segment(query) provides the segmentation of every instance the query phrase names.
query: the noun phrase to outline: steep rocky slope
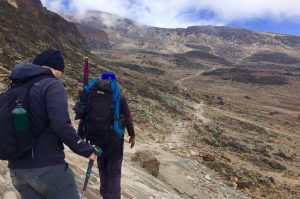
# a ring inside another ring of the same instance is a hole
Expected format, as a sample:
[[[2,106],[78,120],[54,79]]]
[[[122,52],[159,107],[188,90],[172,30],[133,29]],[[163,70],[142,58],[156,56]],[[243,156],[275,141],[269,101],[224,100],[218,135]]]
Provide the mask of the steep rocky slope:
[[[91,49],[107,49],[111,48],[111,45],[109,41],[108,36],[105,31],[99,29],[92,26],[85,25],[81,24],[76,24],[76,26],[82,35],[86,38],[88,45]]]
[[[10,69],[16,63],[27,61],[31,61],[34,55],[49,47],[58,49],[64,52],[68,65],[76,67],[79,63],[81,66],[82,59],[88,52],[88,48],[84,39],[76,28],[75,25],[65,20],[57,14],[53,13],[42,7],[40,0],[28,0],[24,1],[20,0],[1,0],[0,3],[0,61],[1,65],[7,69]],[[72,72],[71,67],[67,67],[67,73]]]
[[[145,140],[163,144],[163,149],[171,152],[181,157],[200,162],[218,173],[229,185],[246,193],[251,198],[299,198],[300,191],[299,186],[300,164],[299,131],[300,102],[299,97],[299,70],[300,66],[296,64],[288,65],[275,64],[262,62],[244,62],[234,65],[220,65],[219,59],[203,60],[202,58],[188,59],[182,56],[149,52],[118,50],[103,50],[96,54],[106,61],[121,77],[120,81],[130,99],[130,103],[136,116],[135,121],[144,132],[139,138]],[[158,73],[152,69],[159,69]]]

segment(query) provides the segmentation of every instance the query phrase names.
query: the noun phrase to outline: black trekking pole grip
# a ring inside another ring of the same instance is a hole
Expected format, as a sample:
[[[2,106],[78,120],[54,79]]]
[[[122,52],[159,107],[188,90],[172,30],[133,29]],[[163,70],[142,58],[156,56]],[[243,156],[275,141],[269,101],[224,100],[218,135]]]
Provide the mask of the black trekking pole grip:
[[[99,147],[95,145],[93,145],[94,153],[97,157],[100,157],[102,154],[102,149]]]

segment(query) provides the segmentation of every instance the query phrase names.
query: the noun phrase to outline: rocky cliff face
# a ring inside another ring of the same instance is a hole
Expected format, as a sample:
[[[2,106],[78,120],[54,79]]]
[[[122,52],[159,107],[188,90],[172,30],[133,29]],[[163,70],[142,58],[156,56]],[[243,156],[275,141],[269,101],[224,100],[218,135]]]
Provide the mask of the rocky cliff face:
[[[7,69],[11,68],[15,63],[25,61],[30,61],[34,55],[46,48],[55,48],[63,51],[68,63],[73,64],[77,63],[81,58],[78,54],[84,55],[87,51],[88,48],[84,39],[80,34],[75,25],[67,21],[58,15],[49,11],[45,8],[43,8],[40,0],[30,0],[26,1],[18,0],[0,0],[0,10],[1,14],[0,19],[0,63],[4,65]]]
[[[107,35],[105,31],[98,29],[95,27],[79,24],[77,22],[76,26],[82,35],[85,37],[89,47],[92,49],[107,49],[111,48],[111,44],[110,43]]]

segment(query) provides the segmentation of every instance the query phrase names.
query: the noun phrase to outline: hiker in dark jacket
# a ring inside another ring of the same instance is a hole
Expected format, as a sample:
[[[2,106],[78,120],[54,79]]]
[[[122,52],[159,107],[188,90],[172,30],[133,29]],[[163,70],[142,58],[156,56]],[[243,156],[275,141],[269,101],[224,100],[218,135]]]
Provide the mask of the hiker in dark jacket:
[[[103,198],[104,199],[121,199],[121,170],[123,158],[124,142],[123,138],[119,145],[120,146],[112,146],[109,144],[100,146],[103,150],[103,157],[98,158],[98,164],[100,179],[100,192]],[[128,142],[131,143],[131,148],[133,148],[135,144],[135,135],[134,128],[129,107],[127,101],[125,97],[121,95],[120,98],[120,114],[124,115],[125,122],[125,126],[127,130],[130,137]],[[102,73],[102,80],[111,79],[116,80],[114,73]]]
[[[95,144],[99,145],[103,152],[101,156],[97,160],[99,170],[100,180],[100,193],[104,199],[121,199],[121,170],[123,158],[124,142],[123,138],[116,138],[116,133],[110,131],[111,135],[111,139],[118,139],[120,140],[115,142],[111,140],[109,143],[97,144],[98,140],[94,140]],[[129,137],[129,143],[131,143],[131,148],[133,148],[135,144],[135,135],[134,128],[129,107],[126,98],[120,94],[120,115],[124,115],[125,124]],[[116,80],[115,74],[111,72],[104,72],[101,79],[106,80],[110,79],[112,80]],[[96,132],[100,135],[105,132]],[[81,131],[79,134],[83,136]],[[96,104],[98,102],[93,102]],[[101,140],[98,141],[101,142]]]
[[[93,151],[93,147],[82,140],[76,133],[75,129],[72,127],[68,112],[67,97],[65,89],[62,83],[58,79],[64,70],[64,60],[62,54],[58,51],[50,49],[40,54],[34,59],[33,64],[18,64],[13,69],[10,78],[13,82],[22,82],[41,75],[46,77],[33,85],[30,89],[27,96],[28,104],[28,109],[33,132],[36,137],[35,144],[31,152],[19,159],[10,160],[9,165],[12,181],[14,186],[19,192],[23,199],[79,199],[76,183],[74,178],[74,174],[65,161],[64,143],[74,152],[80,155],[93,160],[97,158]]]

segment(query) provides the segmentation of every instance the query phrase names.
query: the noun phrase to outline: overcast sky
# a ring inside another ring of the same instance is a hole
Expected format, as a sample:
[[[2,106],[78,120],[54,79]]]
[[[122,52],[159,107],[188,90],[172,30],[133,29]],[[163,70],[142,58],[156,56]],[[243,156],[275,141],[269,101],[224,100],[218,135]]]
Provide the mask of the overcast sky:
[[[245,28],[261,31],[283,33],[300,35],[300,0],[42,0],[43,5],[49,9],[56,12],[75,12],[80,13],[82,17],[89,10],[99,10],[117,14],[123,17],[129,18],[144,24],[159,27],[171,28],[192,26],[193,25],[221,25]]]

